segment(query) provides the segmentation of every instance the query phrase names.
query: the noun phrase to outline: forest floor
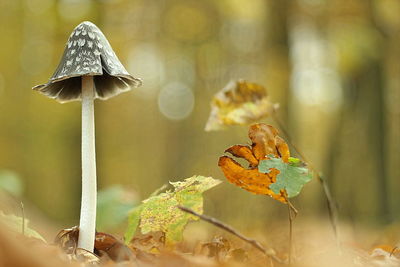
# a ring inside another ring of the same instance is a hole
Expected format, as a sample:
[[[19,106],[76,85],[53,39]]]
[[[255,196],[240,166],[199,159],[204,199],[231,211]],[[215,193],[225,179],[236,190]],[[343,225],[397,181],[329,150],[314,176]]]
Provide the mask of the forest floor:
[[[400,266],[400,252],[394,245],[400,231],[400,227],[394,226],[381,232],[368,229],[356,229],[344,224],[340,225],[340,245],[336,242],[329,222],[312,219],[308,220],[303,219],[294,225],[291,263],[288,262],[289,243],[287,222],[278,222],[269,226],[268,229],[246,229],[245,234],[261,243],[267,252],[263,253],[251,245],[224,231],[204,222],[190,224],[185,231],[183,242],[168,248],[164,246],[162,234],[156,233],[140,236],[134,239],[129,246],[125,246],[119,239],[107,234],[102,233],[102,243],[96,246],[102,250],[96,251],[97,256],[66,249],[68,247],[74,247],[73,240],[67,239],[55,246],[51,241],[45,242],[10,231],[5,227],[0,228],[0,267],[23,266],[43,267],[68,266]]]

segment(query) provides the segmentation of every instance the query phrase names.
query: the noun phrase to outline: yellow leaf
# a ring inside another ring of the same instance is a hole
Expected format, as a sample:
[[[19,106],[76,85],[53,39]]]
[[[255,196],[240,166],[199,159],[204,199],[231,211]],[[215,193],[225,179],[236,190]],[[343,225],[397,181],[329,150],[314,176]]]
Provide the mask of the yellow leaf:
[[[270,115],[274,108],[274,104],[269,100],[266,89],[262,86],[254,83],[250,83],[243,80],[229,82],[230,83],[215,95],[211,103],[211,112],[205,128],[206,131],[221,130],[227,125],[243,125],[251,123]]]

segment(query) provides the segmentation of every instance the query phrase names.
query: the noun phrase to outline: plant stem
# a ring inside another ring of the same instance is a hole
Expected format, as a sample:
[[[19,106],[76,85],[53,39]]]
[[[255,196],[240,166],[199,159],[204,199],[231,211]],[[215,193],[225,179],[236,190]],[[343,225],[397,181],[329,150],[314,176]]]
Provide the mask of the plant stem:
[[[97,189],[96,180],[95,142],[94,110],[94,87],[93,76],[82,76],[82,190],[81,207],[79,231],[78,248],[82,248],[93,253],[95,234],[96,212]]]
[[[22,201],[21,200],[20,204],[22,216],[22,235],[25,235],[25,218],[24,205]]]
[[[272,111],[272,116],[271,116],[286,137],[289,143],[300,157],[309,167],[315,174],[323,189],[324,194],[326,198],[327,202],[328,211],[331,224],[334,234],[336,242],[340,249],[340,244],[338,234],[337,225],[338,215],[336,203],[331,193],[330,189],[326,180],[320,172],[318,172],[311,162],[310,162],[298,147],[293,143],[291,138],[289,134],[284,125],[278,117],[276,113],[275,107]]]
[[[289,229],[289,246],[288,259],[288,263],[290,266],[292,261],[293,243],[293,222],[296,217],[298,213],[298,211],[297,210],[289,200],[290,199],[286,198],[288,211]]]
[[[291,212],[292,212],[291,209],[290,202],[287,200],[288,201],[287,206],[288,210],[289,228],[289,244],[288,261],[289,265],[291,265],[292,259],[292,249],[293,243],[292,245],[292,240],[293,232],[292,234],[293,226],[293,220]]]

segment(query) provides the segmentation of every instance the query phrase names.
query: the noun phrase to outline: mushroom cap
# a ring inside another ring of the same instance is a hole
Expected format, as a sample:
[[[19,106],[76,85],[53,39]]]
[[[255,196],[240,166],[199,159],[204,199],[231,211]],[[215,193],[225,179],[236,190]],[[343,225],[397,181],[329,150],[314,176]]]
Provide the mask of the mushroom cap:
[[[119,60],[108,41],[104,35],[97,26],[90,22],[86,21],[80,24],[74,29],[69,38],[61,60],[55,72],[47,83],[36,86],[32,88],[43,94],[60,102],[65,102],[79,100],[81,99],[81,76],[94,76],[95,93],[95,97],[104,100],[129,90],[133,87],[137,87],[141,85],[141,79],[135,78],[129,74]]]

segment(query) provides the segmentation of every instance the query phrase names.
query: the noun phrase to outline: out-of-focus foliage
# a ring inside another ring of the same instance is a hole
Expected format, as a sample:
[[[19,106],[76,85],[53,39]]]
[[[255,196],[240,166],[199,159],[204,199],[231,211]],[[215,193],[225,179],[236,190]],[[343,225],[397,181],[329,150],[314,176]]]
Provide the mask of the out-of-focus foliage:
[[[138,227],[143,235],[152,232],[161,232],[165,234],[165,244],[171,245],[181,241],[183,235],[183,231],[186,225],[189,221],[198,220],[198,217],[181,211],[177,206],[183,206],[191,209],[198,213],[202,214],[203,210],[203,198],[202,193],[219,184],[221,182],[210,177],[198,176],[197,175],[180,182],[169,182],[175,189],[151,197],[143,201],[141,205],[134,208],[129,216],[129,225],[125,235],[125,242],[129,243],[132,239]]]
[[[23,192],[23,185],[19,176],[14,172],[6,170],[0,170],[0,189],[1,189],[15,196],[20,196]]]
[[[3,211],[0,211],[0,222],[3,224],[9,229],[19,234],[24,234],[25,236],[34,238],[39,239],[45,242],[45,240],[39,233],[32,229],[28,226],[29,222],[29,220],[25,218],[19,217],[11,214],[9,215],[3,213]]]
[[[137,204],[137,200],[135,194],[127,189],[119,185],[115,185],[104,189],[98,192],[97,203],[97,211],[96,226],[98,230],[104,231],[112,229],[118,226],[127,219],[129,211]]]

